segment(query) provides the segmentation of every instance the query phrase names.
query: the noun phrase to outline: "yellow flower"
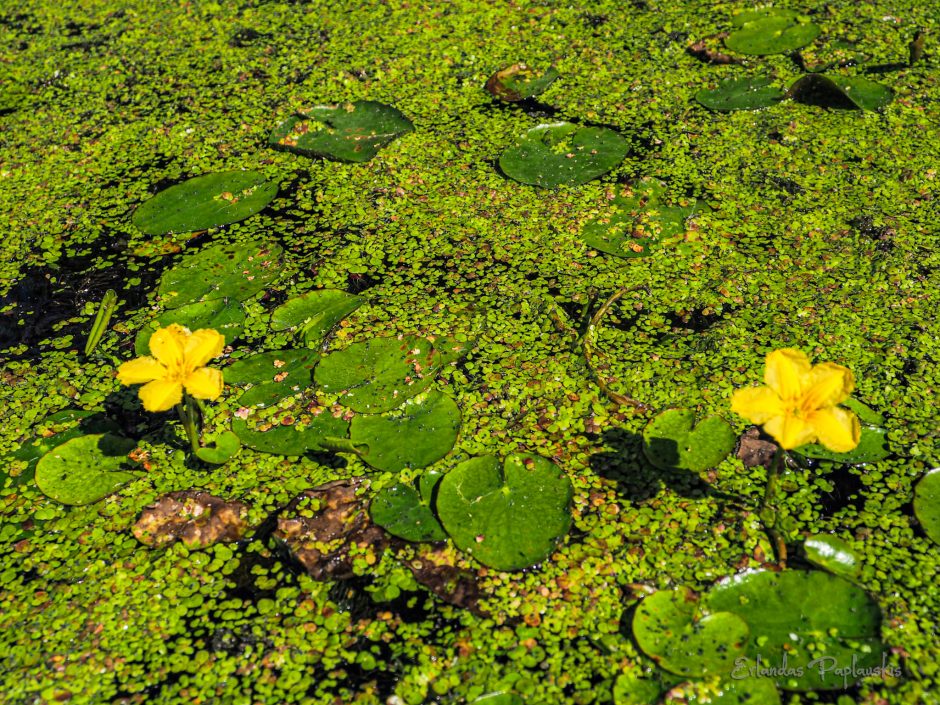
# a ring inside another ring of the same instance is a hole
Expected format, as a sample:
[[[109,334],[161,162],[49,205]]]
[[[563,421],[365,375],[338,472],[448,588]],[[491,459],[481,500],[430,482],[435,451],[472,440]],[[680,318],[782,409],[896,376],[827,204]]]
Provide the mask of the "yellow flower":
[[[177,323],[154,331],[149,343],[151,356],[142,357],[123,363],[117,371],[117,378],[124,385],[145,384],[138,392],[145,409],[153,412],[166,411],[181,403],[184,389],[192,396],[201,399],[213,400],[221,395],[223,387],[223,376],[221,370],[204,367],[208,362],[221,354],[224,346],[224,337],[213,329],[202,329],[192,332]]]
[[[730,401],[732,411],[759,425],[785,449],[792,449],[808,443],[818,442],[834,452],[846,452],[855,448],[860,441],[860,424],[854,413],[837,405],[846,399],[854,389],[854,377],[848,368],[832,363],[823,363],[813,367],[806,355],[796,349],[781,349],[769,353],[766,358],[765,381],[767,386],[755,387],[737,390]]]

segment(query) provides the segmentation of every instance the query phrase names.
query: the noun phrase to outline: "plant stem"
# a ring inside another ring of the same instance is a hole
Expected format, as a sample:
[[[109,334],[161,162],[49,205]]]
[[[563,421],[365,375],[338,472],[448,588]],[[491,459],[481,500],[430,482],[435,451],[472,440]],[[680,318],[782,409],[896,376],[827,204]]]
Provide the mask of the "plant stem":
[[[762,518],[772,511],[772,521],[768,523],[766,527],[768,536],[773,544],[776,557],[776,561],[780,568],[786,568],[787,554],[786,545],[776,526],[777,522],[777,510],[772,506],[776,491],[777,482],[786,458],[786,452],[781,448],[776,453],[768,469],[767,483],[759,513]]]
[[[112,289],[108,289],[105,294],[99,306],[95,320],[86,342],[84,352],[86,356],[91,354],[99,342],[102,337],[113,314],[117,304],[117,293]]]
[[[194,453],[199,449],[199,434],[197,429],[198,417],[198,411],[194,400],[189,396],[184,394],[184,398],[182,402],[176,406],[177,411]]]

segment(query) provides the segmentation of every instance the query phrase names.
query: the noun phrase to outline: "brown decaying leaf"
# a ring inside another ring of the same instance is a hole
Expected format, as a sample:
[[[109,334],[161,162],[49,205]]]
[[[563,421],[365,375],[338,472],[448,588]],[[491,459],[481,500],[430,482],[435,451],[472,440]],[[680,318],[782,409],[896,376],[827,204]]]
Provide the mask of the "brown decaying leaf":
[[[194,490],[186,490],[166,494],[144,510],[133,528],[133,534],[140,541],[148,546],[161,547],[179,541],[190,547],[203,547],[219,542],[230,542],[239,540],[245,532],[246,526],[245,518],[249,508],[238,500],[229,502],[205,492]]]
[[[751,426],[741,437],[736,455],[743,463],[747,467],[763,466],[768,467],[778,450],[778,446],[771,442],[759,439],[759,429]]]

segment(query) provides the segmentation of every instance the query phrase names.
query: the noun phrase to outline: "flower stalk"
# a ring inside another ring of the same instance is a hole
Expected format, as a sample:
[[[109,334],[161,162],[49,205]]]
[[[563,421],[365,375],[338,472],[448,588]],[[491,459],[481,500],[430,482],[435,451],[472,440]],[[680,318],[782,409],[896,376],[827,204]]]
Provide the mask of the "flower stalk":
[[[786,451],[779,448],[767,470],[768,475],[764,495],[760,506],[759,515],[765,526],[769,538],[773,545],[776,561],[780,568],[786,568],[787,552],[785,541],[777,528],[778,513],[774,505],[778,480],[787,457]]]

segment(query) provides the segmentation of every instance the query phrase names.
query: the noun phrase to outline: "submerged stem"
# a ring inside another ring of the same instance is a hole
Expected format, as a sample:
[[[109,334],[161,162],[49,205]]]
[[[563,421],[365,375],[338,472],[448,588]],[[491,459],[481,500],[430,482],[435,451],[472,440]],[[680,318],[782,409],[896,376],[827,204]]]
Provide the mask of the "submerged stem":
[[[184,398],[182,402],[176,405],[177,412],[179,416],[194,453],[199,449],[199,434],[198,430],[199,412],[194,399],[188,395],[184,394]]]
[[[781,448],[776,453],[768,469],[767,483],[761,504],[759,514],[766,523],[767,534],[773,544],[776,557],[776,561],[780,568],[786,568],[787,552],[785,541],[777,529],[777,511],[772,505],[776,492],[777,482],[786,458],[786,452]],[[768,523],[763,518],[772,512],[772,520]]]

